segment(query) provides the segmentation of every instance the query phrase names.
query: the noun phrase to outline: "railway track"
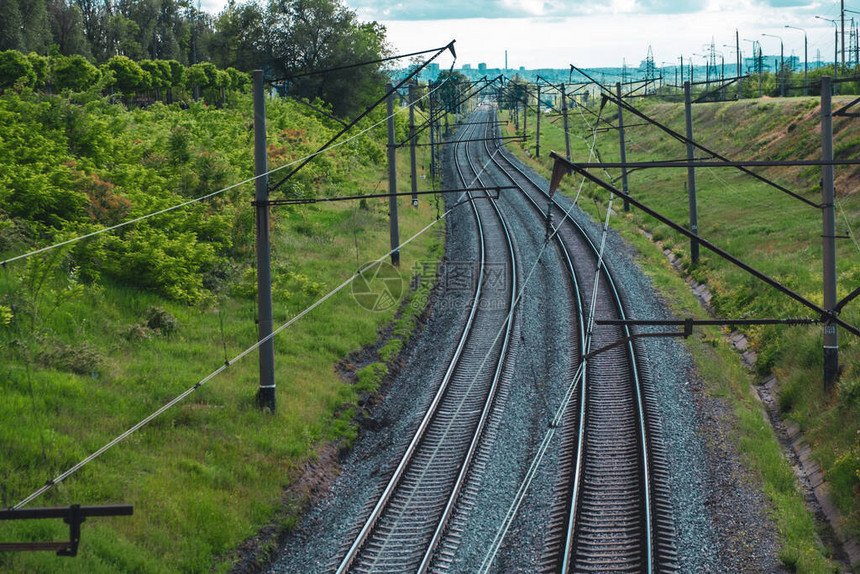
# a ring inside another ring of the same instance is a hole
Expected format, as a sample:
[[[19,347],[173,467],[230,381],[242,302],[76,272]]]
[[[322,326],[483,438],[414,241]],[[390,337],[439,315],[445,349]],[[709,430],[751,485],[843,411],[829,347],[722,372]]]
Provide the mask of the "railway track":
[[[593,356],[583,364],[583,374],[576,397],[570,404],[561,426],[562,455],[553,514],[546,539],[542,568],[544,572],[671,571],[677,569],[673,522],[668,485],[668,470],[658,431],[653,427],[656,405],[651,397],[637,357],[636,345],[630,342]],[[566,260],[576,262],[573,281],[578,285],[580,300],[588,301],[584,310],[596,319],[625,319],[624,304],[612,274],[600,257],[598,248],[575,220],[564,217],[555,239]],[[496,142],[484,144],[497,169],[522,190],[525,198],[538,215],[545,219],[550,205],[558,218],[567,210],[557,198],[549,199],[543,185],[516,164]],[[627,327],[598,327],[581,352],[600,349],[632,334]]]
[[[342,556],[336,572],[422,572],[428,570],[472,467],[471,463],[486,432],[513,343],[514,302],[517,277],[515,251],[504,219],[495,202],[482,191],[465,193],[473,214],[479,237],[479,258],[470,313],[457,347],[429,408],[398,465],[374,506]],[[464,188],[480,181],[479,167],[472,162],[468,145],[457,144],[458,172]],[[473,130],[463,130],[461,139],[469,138]]]

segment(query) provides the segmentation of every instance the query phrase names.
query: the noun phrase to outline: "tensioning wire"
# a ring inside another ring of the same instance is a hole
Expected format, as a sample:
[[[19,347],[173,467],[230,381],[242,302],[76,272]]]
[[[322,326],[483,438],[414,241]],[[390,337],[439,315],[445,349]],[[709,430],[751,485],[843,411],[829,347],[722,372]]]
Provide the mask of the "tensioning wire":
[[[583,357],[559,405],[552,423],[547,430],[511,504],[499,528],[493,541],[487,551],[478,572],[483,573],[488,572],[517,513],[545,456],[549,446],[555,435],[556,429],[560,424],[575,391],[585,372],[586,359]],[[585,343],[586,354],[590,348],[591,340],[590,336],[593,326],[596,294],[608,227],[612,198],[610,202],[603,231],[601,245],[598,256],[598,262]],[[561,226],[571,215],[573,209],[576,205],[582,189],[583,178],[580,188],[575,199],[551,234],[550,239],[559,233]],[[547,240],[538,256],[538,262],[549,244]],[[523,291],[531,276],[531,272],[522,288]]]
[[[854,244],[856,248],[860,251],[860,245],[851,226],[851,224],[839,198],[834,197],[836,203],[845,221],[846,226],[848,235]]]
[[[46,492],[70,476],[114,446],[177,404],[231,366],[292,325],[343,289],[363,273],[389,256],[394,252],[409,244],[432,227],[451,212],[451,208],[439,218],[433,221],[394,249],[389,251],[374,261],[366,265],[334,289],[272,332],[226,362],[189,388],[143,419],[64,472],[49,480],[41,487],[19,502],[13,508],[21,508]]]

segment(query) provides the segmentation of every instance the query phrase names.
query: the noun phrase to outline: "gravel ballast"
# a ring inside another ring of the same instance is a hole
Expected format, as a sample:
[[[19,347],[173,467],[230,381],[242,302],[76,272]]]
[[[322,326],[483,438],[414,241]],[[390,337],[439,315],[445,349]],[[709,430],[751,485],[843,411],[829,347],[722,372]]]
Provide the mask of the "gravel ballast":
[[[767,502],[741,464],[729,435],[731,408],[721,400],[708,398],[684,347],[674,339],[646,339],[642,345],[661,410],[663,439],[670,466],[679,563],[683,572],[780,572],[775,528],[767,516]],[[352,451],[343,458],[339,476],[287,537],[270,572],[331,572],[407,445],[443,373],[462,328],[470,294],[441,286],[434,299],[425,327],[413,336],[401,355],[402,366],[373,405]],[[569,295],[556,251],[547,248],[524,292],[517,327],[521,346],[509,370],[507,386],[499,401],[500,414],[492,441],[481,454],[485,465],[471,511],[456,515],[452,523],[463,531],[452,566],[454,572],[473,572],[479,568],[564,392],[570,372]],[[494,563],[493,572],[531,572],[537,568],[555,480],[553,468],[557,455],[551,446]],[[610,229],[606,250],[608,263],[626,295],[631,319],[670,318],[653,287],[634,261],[635,252]],[[512,230],[520,265],[521,285],[543,245],[544,227],[522,197],[506,197],[500,204]],[[447,219],[446,261],[462,262],[476,259],[475,226],[468,209],[458,208]],[[594,238],[600,238],[601,228],[576,208],[572,214]]]

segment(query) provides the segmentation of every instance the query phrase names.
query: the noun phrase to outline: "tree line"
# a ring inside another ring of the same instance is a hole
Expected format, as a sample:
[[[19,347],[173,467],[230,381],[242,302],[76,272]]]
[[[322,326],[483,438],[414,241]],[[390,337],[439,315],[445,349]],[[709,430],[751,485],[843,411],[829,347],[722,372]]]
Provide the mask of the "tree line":
[[[338,0],[275,0],[264,6],[256,0],[231,1],[221,13],[212,15],[198,9],[194,0],[1,0],[0,5],[0,51],[12,51],[44,57],[80,57],[93,65],[119,67],[118,62],[173,61],[194,71],[197,64],[210,63],[216,68],[246,72],[262,67],[272,79],[287,78],[325,69],[379,59],[388,54],[384,27],[375,22],[360,22],[356,15]],[[289,95],[310,99],[320,98],[330,103],[335,114],[345,117],[354,115],[380,94],[385,78],[379,65],[293,79],[285,85]],[[73,65],[84,67],[80,58]]]
[[[227,92],[235,90],[244,91],[250,84],[250,75],[233,68],[222,70],[209,62],[198,63],[187,67],[175,60],[145,60],[136,62],[125,56],[114,56],[98,68],[81,55],[62,56],[58,55],[44,57],[32,52],[26,55],[14,50],[0,51],[0,90],[29,88],[53,93],[93,91],[117,96],[128,102],[135,100],[144,103],[162,101],[169,104],[178,99],[186,99],[191,96],[197,101],[201,96],[209,103],[225,103]]]

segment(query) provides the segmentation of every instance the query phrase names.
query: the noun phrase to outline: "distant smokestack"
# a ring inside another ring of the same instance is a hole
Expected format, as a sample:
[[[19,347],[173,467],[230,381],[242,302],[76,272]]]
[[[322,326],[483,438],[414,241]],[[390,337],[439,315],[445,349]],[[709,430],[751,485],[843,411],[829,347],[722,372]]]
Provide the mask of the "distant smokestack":
[[[506,49],[505,51],[505,70],[507,73],[508,65],[508,53]]]

